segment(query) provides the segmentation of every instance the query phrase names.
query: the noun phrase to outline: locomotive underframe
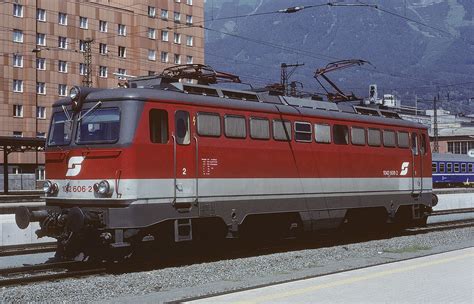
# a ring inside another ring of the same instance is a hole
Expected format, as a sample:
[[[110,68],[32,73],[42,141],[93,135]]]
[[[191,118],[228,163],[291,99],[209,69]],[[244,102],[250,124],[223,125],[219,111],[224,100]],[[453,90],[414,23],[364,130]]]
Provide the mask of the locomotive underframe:
[[[37,232],[38,236],[56,237],[66,248],[72,234],[80,235],[81,242],[90,242],[92,247],[103,245],[108,248],[118,248],[131,247],[137,242],[153,241],[158,236],[149,233],[157,226],[166,222],[173,222],[174,242],[193,240],[193,223],[205,219],[219,219],[227,228],[226,237],[239,237],[240,229],[246,221],[254,216],[268,215],[270,219],[275,215],[275,221],[281,221],[281,215],[292,215],[289,224],[301,226],[302,231],[311,231],[336,228],[348,219],[347,215],[349,210],[357,210],[361,221],[373,222],[380,221],[394,222],[401,212],[396,212],[403,206],[411,206],[410,220],[416,221],[427,217],[433,204],[432,192],[424,192],[415,196],[410,193],[396,194],[383,194],[336,196],[326,196],[313,198],[255,199],[228,201],[212,201],[203,197],[198,203],[179,205],[167,203],[155,204],[147,203],[147,200],[136,200],[123,207],[95,206],[95,201],[87,200],[82,201],[76,200],[48,200],[46,209],[48,215],[39,218],[41,229]],[[370,211],[376,209],[385,210],[385,216],[376,216]],[[212,228],[199,230],[201,234],[213,233]],[[272,222],[261,221],[256,217],[256,224],[261,226]],[[75,207],[69,207],[73,203]]]

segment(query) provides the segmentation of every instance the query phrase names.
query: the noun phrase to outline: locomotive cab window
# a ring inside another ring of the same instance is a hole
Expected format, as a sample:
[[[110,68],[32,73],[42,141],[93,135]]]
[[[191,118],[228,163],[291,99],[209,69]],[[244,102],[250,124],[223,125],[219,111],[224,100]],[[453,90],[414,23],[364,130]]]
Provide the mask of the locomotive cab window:
[[[197,132],[200,136],[219,137],[220,137],[221,133],[221,125],[220,118],[219,114],[213,113],[204,113],[200,112],[197,116]]]
[[[278,141],[291,141],[292,136],[291,135],[291,124],[289,121],[277,120],[273,120],[273,138]]]
[[[295,122],[295,140],[299,142],[312,142],[312,126],[310,123],[302,122]]]
[[[366,143],[366,135],[365,130],[364,128],[356,127],[351,127],[351,141],[353,145],[359,145],[364,146]]]
[[[238,116],[226,115],[224,119],[225,130],[225,135],[226,137],[235,138],[246,138],[246,122],[245,117],[241,116]]]
[[[437,164],[438,163],[434,162],[432,164],[432,171],[433,173],[437,172]]]
[[[383,130],[383,143],[385,147],[395,147],[396,145],[396,141],[395,132],[390,130]]]
[[[93,143],[113,143],[118,141],[120,129],[120,112],[118,108],[98,108],[91,111],[91,109],[85,109],[80,113],[82,119],[78,122],[78,125],[76,141],[78,144]]]
[[[250,135],[252,139],[269,139],[270,137],[270,133],[269,120],[265,118],[259,118],[254,117],[250,118]]]
[[[186,111],[176,111],[175,116],[175,132],[176,140],[177,144],[184,145],[188,145],[190,142],[190,124],[189,113]]]
[[[344,125],[334,125],[333,128],[333,139],[335,144],[342,145],[347,145],[349,142],[349,136],[348,127]]]
[[[409,133],[407,132],[397,132],[398,138],[398,147],[403,148],[409,148]]]
[[[152,109],[149,113],[150,140],[154,143],[160,143],[164,144],[168,142],[168,115],[167,111],[158,109]]]
[[[53,114],[52,120],[50,128],[49,135],[48,146],[56,146],[67,145],[71,142],[72,126],[72,122],[67,119],[65,112],[61,111],[62,112],[57,112]]]
[[[378,129],[368,129],[368,145],[371,146],[380,146],[381,144],[381,131]]]

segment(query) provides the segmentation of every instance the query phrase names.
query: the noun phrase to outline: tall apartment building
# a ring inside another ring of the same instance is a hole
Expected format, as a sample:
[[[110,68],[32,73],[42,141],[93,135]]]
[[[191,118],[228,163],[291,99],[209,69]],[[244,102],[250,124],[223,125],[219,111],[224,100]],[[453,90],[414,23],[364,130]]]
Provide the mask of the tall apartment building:
[[[84,63],[84,55],[87,45],[86,41],[91,39],[92,64],[90,73],[94,87],[116,87],[121,75],[148,75],[156,73],[171,65],[204,62],[204,36],[203,29],[196,25],[202,24],[204,16],[204,1],[182,0],[62,0],[11,0],[0,2],[0,56],[2,72],[0,76],[0,136],[22,136],[27,137],[46,136],[51,112],[51,105],[58,99],[67,95],[71,86],[81,85],[87,67]],[[36,169],[36,156],[32,153],[14,153],[9,155],[10,173],[33,173]],[[38,164],[44,164],[44,156],[40,154]],[[41,167],[37,176],[41,179],[44,171]],[[0,151],[0,164],[4,161]]]

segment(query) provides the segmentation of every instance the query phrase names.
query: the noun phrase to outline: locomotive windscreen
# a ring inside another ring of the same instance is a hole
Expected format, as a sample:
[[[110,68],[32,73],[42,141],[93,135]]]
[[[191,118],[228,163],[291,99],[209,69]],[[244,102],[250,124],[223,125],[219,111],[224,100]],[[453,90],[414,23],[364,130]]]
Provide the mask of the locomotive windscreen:
[[[72,121],[68,120],[64,112],[58,112],[54,114],[52,120],[48,143],[49,146],[56,146],[67,145],[71,142],[72,125]]]
[[[119,140],[120,124],[120,110],[117,108],[100,108],[87,113],[88,110],[84,110],[80,113],[82,118],[78,123],[76,142],[80,144],[83,143],[113,143]]]

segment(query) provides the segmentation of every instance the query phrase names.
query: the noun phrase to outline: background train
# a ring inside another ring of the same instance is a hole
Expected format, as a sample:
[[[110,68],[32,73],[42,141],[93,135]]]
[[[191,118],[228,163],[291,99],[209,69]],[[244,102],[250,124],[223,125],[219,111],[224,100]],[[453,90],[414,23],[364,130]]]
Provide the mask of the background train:
[[[277,95],[269,91],[252,92],[210,86],[220,77],[236,80],[235,76],[216,72],[207,67],[192,65],[167,69],[160,77],[154,76],[129,80],[127,88],[106,89],[72,88],[70,97],[54,103],[46,153],[46,208],[36,211],[20,207],[15,214],[19,228],[26,228],[32,220],[40,222],[39,236],[50,236],[58,239],[58,257],[71,258],[82,253],[87,256],[126,255],[144,244],[153,244],[165,249],[170,243],[261,235],[265,237],[336,228],[346,225],[353,227],[391,223],[406,225],[423,225],[437,200],[432,192],[431,155],[427,128],[419,124],[403,120],[395,112],[344,102],[335,103]],[[180,82],[182,78],[195,79],[194,83]]]
[[[432,158],[432,167],[433,187],[451,187],[455,186],[460,187],[467,186],[471,187],[474,186],[474,157],[464,154],[433,153]]]

